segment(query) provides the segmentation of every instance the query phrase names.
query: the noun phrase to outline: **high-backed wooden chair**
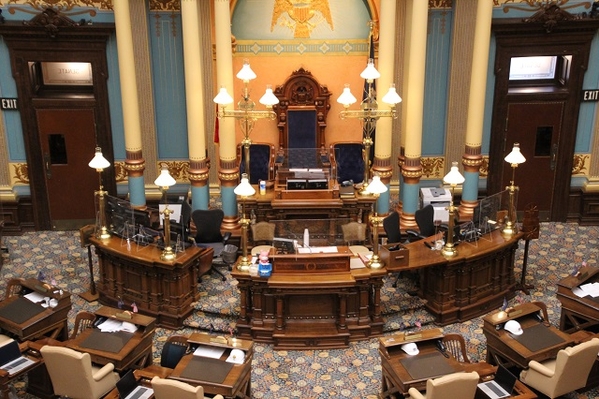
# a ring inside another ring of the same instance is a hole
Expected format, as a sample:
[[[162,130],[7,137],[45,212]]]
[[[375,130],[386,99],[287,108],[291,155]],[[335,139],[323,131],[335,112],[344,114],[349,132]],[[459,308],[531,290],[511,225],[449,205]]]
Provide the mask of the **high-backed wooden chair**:
[[[12,296],[21,294],[22,288],[22,282],[23,280],[19,278],[13,278],[15,279],[10,279],[7,284],[5,294],[5,298],[3,299],[7,299]]]
[[[96,318],[95,314],[87,311],[80,311],[76,316],[74,324],[74,328],[70,337],[70,339],[74,339],[82,332],[88,328],[92,328]]]
[[[277,126],[279,130],[279,140],[280,146],[286,149],[315,149],[324,148],[326,142],[324,133],[327,125],[326,119],[330,108],[329,99],[331,93],[326,86],[320,84],[311,73],[303,68],[299,68],[290,75],[282,85],[276,87],[273,92],[279,100],[279,104],[272,107],[277,115]]]
[[[465,363],[470,363],[467,352],[465,341],[462,335],[458,334],[450,334],[445,335],[442,340],[444,344],[446,349],[454,358],[460,362]]]

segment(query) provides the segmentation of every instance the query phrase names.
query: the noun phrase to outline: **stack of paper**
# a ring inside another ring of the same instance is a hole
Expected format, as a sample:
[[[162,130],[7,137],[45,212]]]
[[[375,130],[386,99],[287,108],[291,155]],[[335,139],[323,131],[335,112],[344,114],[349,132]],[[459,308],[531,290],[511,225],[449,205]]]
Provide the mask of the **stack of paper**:
[[[200,356],[218,359],[219,358],[220,358],[225,351],[225,348],[219,347],[215,347],[203,345],[201,345],[192,353],[196,356]]]
[[[574,294],[580,297],[590,296],[594,298],[599,296],[599,282],[593,282],[595,283],[591,283],[580,285],[582,286],[577,287],[572,290]]]
[[[132,333],[138,330],[135,324],[129,322],[125,322],[113,319],[108,319],[101,324],[97,325],[101,332],[114,332],[123,331]]]

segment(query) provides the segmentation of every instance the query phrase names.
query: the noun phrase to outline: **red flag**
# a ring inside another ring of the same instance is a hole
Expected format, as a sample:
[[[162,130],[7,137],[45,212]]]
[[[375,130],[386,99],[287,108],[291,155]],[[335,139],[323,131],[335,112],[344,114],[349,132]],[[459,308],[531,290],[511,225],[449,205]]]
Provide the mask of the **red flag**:
[[[213,141],[215,144],[219,144],[219,119],[217,115],[215,122],[214,130]],[[216,106],[216,112],[218,116],[218,103]]]

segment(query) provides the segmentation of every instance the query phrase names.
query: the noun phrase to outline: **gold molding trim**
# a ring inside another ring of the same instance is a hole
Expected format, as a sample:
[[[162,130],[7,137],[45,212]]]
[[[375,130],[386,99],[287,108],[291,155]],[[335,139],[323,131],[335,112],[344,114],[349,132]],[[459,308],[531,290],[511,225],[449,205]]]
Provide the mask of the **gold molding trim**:
[[[426,178],[443,178],[444,162],[444,157],[421,157],[422,172],[422,176]]]
[[[591,154],[574,154],[573,164],[572,171],[572,175],[579,175],[588,176],[589,171],[588,166],[590,164]]]
[[[83,14],[87,13],[91,16],[95,16],[97,12],[93,9],[106,10],[112,10],[113,0],[41,0],[8,0],[8,4],[14,5],[17,7],[9,7],[8,12],[14,15],[14,10],[17,10],[28,13],[37,14],[38,11],[42,11],[48,7],[51,7],[65,15],[70,16]],[[92,8],[91,10],[87,10],[70,13],[68,12],[77,7],[84,8]],[[37,10],[36,12],[19,7],[19,5],[27,6]],[[3,6],[2,1],[0,1],[0,6]]]
[[[18,184],[22,184],[26,185],[30,184],[28,167],[27,163],[12,163],[8,166],[14,170],[14,174],[11,178],[11,183],[13,186]]]
[[[126,167],[124,161],[118,161],[113,164],[115,172],[115,179],[116,183],[120,183],[127,182],[128,180],[128,175]]]
[[[178,182],[189,182],[189,161],[158,161],[157,166],[157,171],[161,170],[163,166],[167,167],[172,177]]]

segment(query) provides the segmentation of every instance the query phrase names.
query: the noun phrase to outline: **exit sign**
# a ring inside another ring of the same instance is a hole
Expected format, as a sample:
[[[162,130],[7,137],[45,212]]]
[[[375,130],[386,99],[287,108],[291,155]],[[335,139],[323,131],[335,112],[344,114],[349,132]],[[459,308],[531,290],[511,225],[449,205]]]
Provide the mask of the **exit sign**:
[[[0,109],[7,110],[14,110],[18,109],[17,104],[17,99],[15,98],[0,98]]]
[[[582,99],[583,102],[598,101],[599,101],[599,90],[583,90],[583,94]]]

